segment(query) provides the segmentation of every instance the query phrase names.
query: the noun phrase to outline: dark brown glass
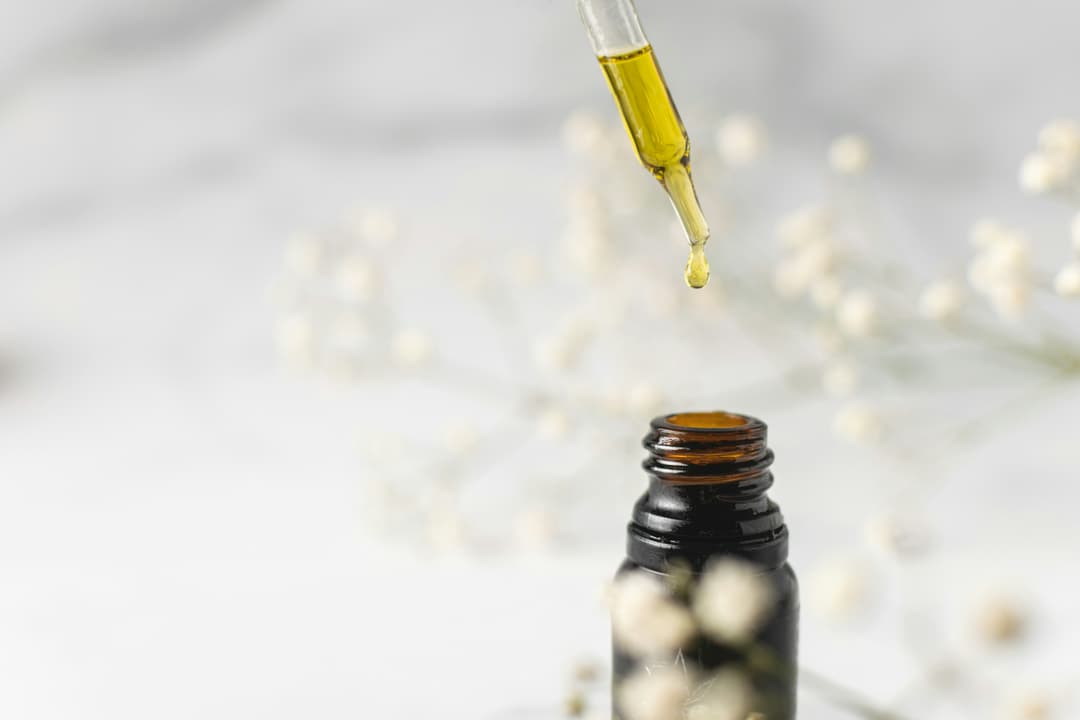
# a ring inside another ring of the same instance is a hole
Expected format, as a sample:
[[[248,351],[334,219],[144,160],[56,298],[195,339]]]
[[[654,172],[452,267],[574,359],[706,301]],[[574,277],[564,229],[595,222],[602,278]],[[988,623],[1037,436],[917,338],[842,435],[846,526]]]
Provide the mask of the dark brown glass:
[[[724,412],[678,413],[655,418],[643,443],[650,454],[642,464],[649,476],[649,488],[635,504],[628,528],[627,557],[617,573],[640,570],[664,577],[682,602],[688,602],[699,577],[712,560],[734,555],[755,565],[772,588],[776,604],[751,643],[738,647],[726,646],[700,634],[681,652],[684,659],[695,664],[706,673],[736,664],[753,682],[758,698],[756,710],[770,720],[790,720],[795,717],[796,660],[798,620],[798,590],[795,575],[787,561],[788,531],[778,506],[765,495],[774,481],[770,468],[774,456],[767,446],[767,426],[756,418]],[[614,647],[613,688],[639,667],[641,661]],[[689,583],[678,581],[689,573]],[[620,717],[616,701],[614,718]]]

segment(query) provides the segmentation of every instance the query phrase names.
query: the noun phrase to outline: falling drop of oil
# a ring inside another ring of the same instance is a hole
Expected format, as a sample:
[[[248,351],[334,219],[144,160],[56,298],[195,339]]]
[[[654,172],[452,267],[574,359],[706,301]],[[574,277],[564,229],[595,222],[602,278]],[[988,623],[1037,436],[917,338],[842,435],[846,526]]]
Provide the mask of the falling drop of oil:
[[[709,264],[704,252],[704,243],[692,245],[684,276],[688,286],[695,289],[701,289],[708,283],[710,272]]]

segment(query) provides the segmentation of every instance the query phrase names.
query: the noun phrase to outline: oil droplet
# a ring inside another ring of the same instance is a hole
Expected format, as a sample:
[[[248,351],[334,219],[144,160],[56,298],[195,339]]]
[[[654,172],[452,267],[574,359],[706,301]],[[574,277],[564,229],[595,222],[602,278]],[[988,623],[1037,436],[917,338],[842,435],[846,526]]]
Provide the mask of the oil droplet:
[[[704,243],[692,245],[685,272],[685,280],[688,286],[697,289],[703,288],[708,282],[710,274],[709,264],[704,252]]]

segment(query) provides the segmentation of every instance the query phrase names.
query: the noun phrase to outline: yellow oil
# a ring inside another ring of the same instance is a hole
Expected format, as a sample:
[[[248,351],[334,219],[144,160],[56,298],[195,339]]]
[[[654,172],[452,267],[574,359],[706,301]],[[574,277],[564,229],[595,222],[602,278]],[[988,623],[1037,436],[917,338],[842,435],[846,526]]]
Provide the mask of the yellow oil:
[[[650,45],[628,53],[598,58],[617,103],[626,128],[641,162],[665,188],[686,232],[691,248],[685,272],[686,283],[693,288],[705,287],[709,277],[709,266],[703,250],[709,236],[709,228],[701,210],[690,175],[690,146],[689,139],[654,56]]]

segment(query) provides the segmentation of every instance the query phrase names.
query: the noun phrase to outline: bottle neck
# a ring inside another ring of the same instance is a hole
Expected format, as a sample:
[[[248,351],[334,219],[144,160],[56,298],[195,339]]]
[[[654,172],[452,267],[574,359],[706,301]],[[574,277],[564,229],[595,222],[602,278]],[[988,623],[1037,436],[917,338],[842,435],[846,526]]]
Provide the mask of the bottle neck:
[[[739,555],[762,567],[773,568],[785,564],[787,555],[787,530],[778,506],[765,495],[774,480],[769,468],[774,456],[767,446],[767,426],[758,419],[735,414],[714,412],[710,413],[681,413],[655,418],[643,443],[650,454],[642,465],[651,478],[647,492],[636,502],[628,532],[628,558],[638,565],[662,573],[677,561],[688,565],[697,572],[715,555]]]

